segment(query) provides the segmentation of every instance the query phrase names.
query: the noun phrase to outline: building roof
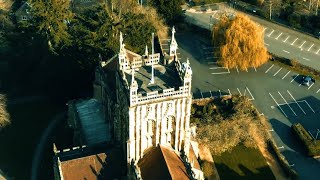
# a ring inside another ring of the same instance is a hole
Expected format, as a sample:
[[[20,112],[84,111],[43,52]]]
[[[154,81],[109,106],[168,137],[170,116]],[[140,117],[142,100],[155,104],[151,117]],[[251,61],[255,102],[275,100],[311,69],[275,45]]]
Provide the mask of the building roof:
[[[152,68],[149,66],[143,66],[137,69],[136,70],[134,74],[134,80],[137,81],[138,87],[139,87],[138,92],[139,93],[143,94],[157,90],[157,91],[161,92],[165,89],[175,88],[176,90],[180,85],[181,87],[181,82],[177,73],[173,70],[172,70],[168,67],[158,64],[159,65],[154,65],[154,84],[149,84],[151,79],[152,73],[151,74]],[[130,85],[131,85],[132,75],[132,73],[128,72],[126,72],[126,78],[129,84]]]
[[[56,156],[60,159],[60,170],[64,180],[87,179],[85,180],[106,179],[120,179],[122,175],[122,169],[124,166],[121,161],[122,159],[121,150],[114,148],[106,150],[104,151],[105,147],[93,148],[87,147],[83,148],[73,149],[66,151],[58,152]]]
[[[184,164],[179,156],[173,150],[168,147],[166,147],[161,145],[157,147],[153,147],[147,151],[143,158],[139,160],[138,165],[140,169],[142,179],[147,180],[162,180],[167,179],[178,180],[186,180],[190,179],[187,173],[186,166],[185,168]]]
[[[196,169],[201,170],[200,165],[196,156],[194,150],[192,146],[190,146],[189,151],[189,161],[192,165],[192,167]]]
[[[109,126],[104,119],[103,109],[103,105],[100,103],[95,99],[91,99],[87,100],[84,100],[80,101],[75,104],[78,116],[80,121],[81,127],[81,132],[83,133],[85,140],[86,145],[98,144],[100,143],[109,142],[111,139],[110,133]]]
[[[28,2],[24,2],[26,3],[23,3],[19,9],[14,13],[17,15],[23,15],[31,13],[30,12],[31,7],[29,3]]]
[[[61,168],[64,180],[86,179],[98,179],[98,177],[106,161],[107,156],[104,152],[99,154],[93,155],[79,158],[67,161],[61,162]]]

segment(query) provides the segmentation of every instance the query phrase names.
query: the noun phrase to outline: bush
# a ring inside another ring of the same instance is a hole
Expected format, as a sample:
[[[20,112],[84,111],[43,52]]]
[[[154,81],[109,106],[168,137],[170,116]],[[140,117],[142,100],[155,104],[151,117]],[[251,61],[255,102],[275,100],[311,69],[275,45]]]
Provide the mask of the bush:
[[[271,141],[268,141],[268,145],[269,145],[276,155],[277,159],[278,160],[280,165],[284,171],[287,175],[288,177],[289,175],[290,179],[294,180],[299,179],[298,174],[294,169],[290,167],[288,162],[285,157],[281,154],[279,150],[273,141],[269,140]]]
[[[307,150],[308,156],[319,156],[320,154],[320,140],[314,140],[308,133],[300,123],[296,123],[298,124],[293,124],[291,128],[296,135],[301,141],[305,146]]]

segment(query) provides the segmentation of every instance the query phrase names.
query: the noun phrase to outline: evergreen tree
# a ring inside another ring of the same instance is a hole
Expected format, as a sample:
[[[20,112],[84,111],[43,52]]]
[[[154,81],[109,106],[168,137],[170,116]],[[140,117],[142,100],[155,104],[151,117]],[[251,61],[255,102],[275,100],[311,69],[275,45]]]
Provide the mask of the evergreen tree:
[[[183,2],[183,0],[151,0],[150,3],[153,7],[155,7],[160,15],[166,20],[167,24],[172,25],[173,25],[177,22],[182,19],[182,10],[181,5]]]
[[[71,45],[71,36],[68,32],[68,26],[73,17],[73,15],[69,8],[69,1],[63,0],[34,0],[31,2],[32,8],[32,27],[34,27],[38,33],[39,33],[47,40],[50,50],[57,52],[57,50],[63,49],[65,47]]]

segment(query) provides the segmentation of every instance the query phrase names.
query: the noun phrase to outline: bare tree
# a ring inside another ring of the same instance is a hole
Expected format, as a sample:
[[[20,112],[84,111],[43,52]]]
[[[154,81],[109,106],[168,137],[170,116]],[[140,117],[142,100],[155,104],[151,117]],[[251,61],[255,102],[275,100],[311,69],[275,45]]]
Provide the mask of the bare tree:
[[[0,129],[4,127],[9,124],[10,124],[10,116],[8,112],[7,113],[6,101],[6,97],[4,95],[0,94]]]

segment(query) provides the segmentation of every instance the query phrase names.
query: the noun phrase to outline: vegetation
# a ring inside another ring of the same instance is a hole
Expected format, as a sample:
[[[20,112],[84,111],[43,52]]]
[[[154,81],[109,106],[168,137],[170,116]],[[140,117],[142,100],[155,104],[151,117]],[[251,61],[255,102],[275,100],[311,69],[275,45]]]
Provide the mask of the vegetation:
[[[307,152],[309,156],[319,156],[320,154],[320,140],[314,140],[308,133],[300,123],[297,123],[292,125],[292,130],[305,146],[308,152]]]
[[[270,140],[268,143],[275,154],[280,165],[288,177],[290,177],[290,179],[295,180],[299,179],[299,176],[297,172],[290,166],[288,161],[286,159],[284,155],[282,154],[277,146],[274,141]]]
[[[58,0],[42,1],[44,0],[33,0],[31,5],[32,5],[31,11],[32,15],[32,19],[33,27],[36,31],[42,35],[44,39],[48,42],[48,45],[51,51],[55,51],[71,45],[71,36],[68,31],[68,26],[70,21],[73,17],[73,15],[69,8],[70,6],[70,1]]]
[[[191,123],[197,124],[198,138],[201,143],[207,144],[212,154],[217,155],[230,150],[239,144],[243,144],[247,147],[257,148],[256,143],[258,140],[263,145],[265,145],[270,136],[265,129],[269,128],[265,118],[259,115],[259,114],[252,104],[246,97],[240,96],[234,96],[221,99],[217,99],[205,105],[193,104],[191,112]]]
[[[257,24],[252,21],[247,17],[239,13],[236,17],[227,17],[227,15],[223,16],[219,22],[213,28],[213,34],[212,32],[214,46],[219,47],[215,52],[215,56],[219,57],[218,62],[221,66],[229,68],[235,68],[237,67],[242,70],[245,70],[250,67],[258,67],[262,65],[268,61],[269,57],[266,47],[264,46],[263,29]]]
[[[239,144],[230,150],[230,152],[225,152],[218,156],[217,155],[213,157],[221,179],[231,180],[234,179],[241,179],[245,180],[252,179],[252,180],[257,179],[270,180],[275,178],[265,159],[259,150],[252,148],[248,148],[241,144]]]
[[[318,80],[320,80],[320,72],[317,70],[313,68],[302,64],[297,61],[298,60],[292,59],[288,59],[281,57],[277,57],[279,56],[272,55],[272,60],[276,63],[281,66],[283,66],[296,72],[303,75],[309,75]]]
[[[152,0],[148,3],[150,3],[150,5],[156,8],[158,13],[163,17],[168,25],[173,25],[178,22],[182,20],[182,12],[181,5],[183,4],[183,0]]]
[[[37,144],[40,136],[47,125],[51,119],[55,114],[63,109],[64,105],[56,105],[53,101],[40,100],[35,101],[23,102],[23,104],[12,104],[8,105],[7,110],[10,115],[12,120],[11,125],[2,130],[0,136],[0,142],[1,146],[0,150],[1,158],[0,165],[0,169],[12,179],[28,179],[30,176],[30,171],[31,163],[34,151]],[[52,152],[52,145],[50,142],[50,149]],[[50,171],[46,174],[51,174]],[[52,163],[51,166],[52,169]]]
[[[0,94],[0,130],[7,125],[10,124],[10,116],[7,110],[6,97],[4,95]]]

